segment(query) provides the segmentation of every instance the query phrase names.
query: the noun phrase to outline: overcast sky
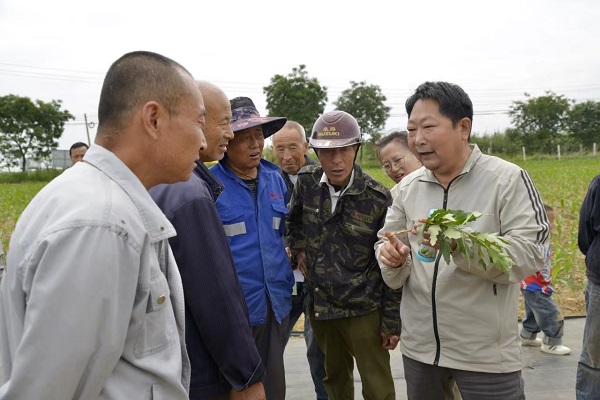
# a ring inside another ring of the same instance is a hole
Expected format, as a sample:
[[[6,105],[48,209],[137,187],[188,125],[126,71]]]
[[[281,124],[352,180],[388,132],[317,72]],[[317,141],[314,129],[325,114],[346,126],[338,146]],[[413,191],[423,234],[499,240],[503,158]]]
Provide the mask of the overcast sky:
[[[512,101],[523,99],[524,91],[538,97],[548,89],[579,101],[600,99],[600,0],[413,1],[369,0],[241,1],[237,0],[171,1],[0,0],[0,95],[15,94],[43,100],[62,99],[64,106],[77,118],[67,126],[58,148],[67,148],[75,141],[87,141],[84,120],[97,122],[97,105],[103,77],[110,64],[124,53],[136,50],[147,50],[161,53],[181,63],[197,78],[211,81],[221,86],[230,98],[242,95],[252,97],[261,113],[265,113],[266,102],[262,89],[276,73],[286,75],[299,64],[306,64],[308,73],[328,88],[329,110],[341,91],[349,87],[351,81],[364,81],[381,87],[392,109],[387,128],[406,126],[404,101],[421,82],[428,80],[444,80],[459,84],[470,94],[475,107],[474,132],[481,134],[502,130],[511,124],[506,112]],[[93,140],[95,127],[89,130]]]

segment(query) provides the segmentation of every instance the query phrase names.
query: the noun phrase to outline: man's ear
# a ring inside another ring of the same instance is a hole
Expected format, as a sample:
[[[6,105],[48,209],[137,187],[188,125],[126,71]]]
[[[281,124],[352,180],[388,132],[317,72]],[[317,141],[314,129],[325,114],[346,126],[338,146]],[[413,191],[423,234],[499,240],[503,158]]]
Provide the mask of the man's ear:
[[[304,155],[308,155],[309,149],[309,143],[310,142],[306,141],[304,143]]]
[[[466,141],[468,141],[471,131],[472,126],[472,122],[469,118],[465,117],[458,122],[458,126],[461,137],[462,138]]]
[[[154,101],[149,101],[143,105],[142,114],[143,125],[146,131],[153,139],[158,139],[159,133],[161,118],[164,114],[164,110],[160,104]]]

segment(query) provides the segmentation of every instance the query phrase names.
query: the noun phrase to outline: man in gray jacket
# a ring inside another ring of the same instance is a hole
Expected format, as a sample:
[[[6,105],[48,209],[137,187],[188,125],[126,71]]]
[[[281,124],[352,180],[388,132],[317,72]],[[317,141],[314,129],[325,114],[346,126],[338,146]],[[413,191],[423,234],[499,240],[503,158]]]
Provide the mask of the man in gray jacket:
[[[375,248],[384,279],[391,288],[404,288],[401,305],[402,333],[401,347],[409,398],[435,399],[444,398],[443,382],[454,376],[463,398],[484,399],[515,399],[524,397],[521,375],[522,364],[517,316],[520,281],[542,267],[549,226],[540,196],[526,171],[504,160],[482,154],[478,147],[469,143],[473,112],[471,100],[459,86],[444,82],[425,82],[407,101],[409,146],[424,166],[405,177],[400,183]],[[450,262],[446,263],[439,250],[434,262],[424,262],[415,256],[417,246],[415,234],[405,235],[401,240],[383,233],[411,229],[433,209],[458,209],[482,212],[482,217],[468,225],[475,231],[497,233],[510,242],[506,252],[515,263],[508,275],[489,262],[485,270],[478,265],[479,254],[469,261],[453,244]]]
[[[159,183],[173,183],[189,179],[201,148],[206,146],[204,135],[205,111],[201,94],[191,75],[178,63],[155,53],[135,52],[124,55],[109,68],[101,91],[98,115],[99,123],[97,137],[83,159],[46,186],[32,201],[20,217],[10,241],[6,271],[0,290],[0,346],[4,371],[0,399],[188,399],[190,368],[184,341],[184,315],[182,282],[167,240],[176,234],[174,228],[146,191]]]

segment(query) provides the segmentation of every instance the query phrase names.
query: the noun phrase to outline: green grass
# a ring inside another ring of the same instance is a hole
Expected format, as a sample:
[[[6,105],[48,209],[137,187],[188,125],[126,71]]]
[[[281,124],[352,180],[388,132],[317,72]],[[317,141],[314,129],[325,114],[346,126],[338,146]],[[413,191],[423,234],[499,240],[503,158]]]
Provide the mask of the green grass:
[[[527,170],[537,187],[544,202],[554,208],[557,218],[556,229],[551,239],[553,254],[552,262],[553,266],[554,282],[568,287],[574,291],[582,292],[585,286],[585,275],[584,256],[580,253],[577,243],[579,216],[580,208],[591,180],[600,172],[600,158],[578,158],[574,159],[548,160],[517,162],[517,164]]]
[[[19,216],[31,200],[48,182],[24,182],[22,183],[0,183],[0,239],[6,251],[10,237]]]
[[[589,184],[595,175],[600,173],[600,158],[580,158],[553,159],[524,161],[515,160],[515,162],[529,172],[539,191],[544,202],[552,206],[555,210],[557,218],[556,230],[551,238],[553,249],[553,270],[556,293],[556,299],[566,315],[580,315],[584,312],[583,290],[585,283],[585,272],[584,259],[577,246],[577,238],[579,210]],[[29,175],[27,179],[40,179],[41,181],[30,181],[18,183],[5,183],[7,178],[2,179],[6,174],[0,174],[0,239],[6,248],[18,217],[33,197],[57,173],[40,171]],[[394,183],[382,171],[376,162],[366,161],[363,169],[373,177],[391,188]]]
[[[42,169],[38,170],[23,172],[10,172],[0,173],[0,184],[9,183],[34,182],[48,182],[63,172],[63,170],[57,169]]]

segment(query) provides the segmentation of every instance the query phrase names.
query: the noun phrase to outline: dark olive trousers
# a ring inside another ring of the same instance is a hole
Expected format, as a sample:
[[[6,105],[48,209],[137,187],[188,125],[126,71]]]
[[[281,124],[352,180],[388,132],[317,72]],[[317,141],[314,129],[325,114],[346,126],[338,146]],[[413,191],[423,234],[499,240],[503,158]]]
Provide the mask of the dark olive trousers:
[[[354,387],[353,372],[355,360],[361,378],[363,400],[395,400],[395,390],[391,371],[389,351],[383,348],[381,333],[381,315],[378,310],[361,316],[327,320],[317,320],[313,311],[309,311],[310,321],[320,347],[325,355],[325,367],[326,377],[323,382],[330,400],[343,400],[354,399]]]

